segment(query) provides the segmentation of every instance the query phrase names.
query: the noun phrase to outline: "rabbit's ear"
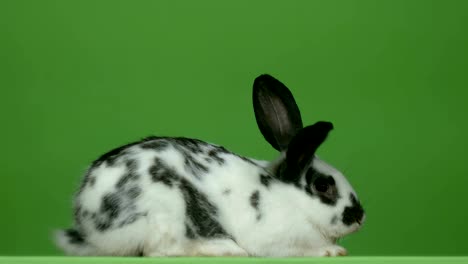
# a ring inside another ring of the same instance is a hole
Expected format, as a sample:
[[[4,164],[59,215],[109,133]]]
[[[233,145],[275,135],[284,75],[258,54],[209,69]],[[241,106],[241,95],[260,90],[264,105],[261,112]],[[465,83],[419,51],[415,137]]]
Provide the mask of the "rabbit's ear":
[[[256,78],[253,85],[253,103],[256,120],[260,130],[264,137],[276,150],[281,151],[286,150],[291,140],[303,126],[299,109],[290,90],[282,83],[273,77],[267,74],[263,74]]]
[[[296,181],[304,170],[309,166],[318,148],[326,139],[328,134],[333,128],[333,124],[329,122],[321,121],[301,129],[291,141],[286,152],[286,159],[283,163],[282,169],[279,176],[286,181]]]

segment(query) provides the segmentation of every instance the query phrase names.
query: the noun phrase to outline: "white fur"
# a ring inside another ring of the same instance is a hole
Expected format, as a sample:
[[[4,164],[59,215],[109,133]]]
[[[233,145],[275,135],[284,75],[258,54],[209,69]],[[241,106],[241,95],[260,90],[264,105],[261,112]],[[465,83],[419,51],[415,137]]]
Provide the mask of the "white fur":
[[[214,145],[199,141],[171,138],[152,138],[114,150],[93,163],[81,188],[75,198],[76,228],[71,230],[56,232],[56,243],[69,255],[110,255],[123,256],[141,254],[148,256],[264,256],[275,257],[298,256],[331,256],[346,255],[346,250],[336,244],[337,239],[359,229],[364,219],[354,219],[363,215],[363,211],[355,200],[356,194],[342,173],[317,157],[311,157],[311,150],[315,150],[334,126],[329,122],[319,122],[304,129],[297,105],[286,86],[270,75],[265,74],[256,78],[253,85],[253,102],[257,123],[264,137],[275,149],[283,151],[277,159],[271,162],[243,158]],[[199,230],[194,227],[208,229],[229,235],[213,238],[209,230]],[[290,159],[285,164],[286,153],[298,159],[297,169]],[[304,135],[315,137],[316,141],[300,141]],[[298,153],[304,142],[309,149],[303,153]],[[295,171],[306,171],[301,175],[286,175]],[[305,158],[311,158],[311,163],[304,167]],[[331,188],[324,189],[324,181],[328,181]],[[312,175],[305,172],[312,167]],[[291,147],[291,152],[285,150],[286,146]],[[285,181],[294,178],[294,183]],[[194,213],[195,208],[202,213]]]
[[[334,225],[329,224],[334,215],[339,218],[345,206],[350,206],[349,194],[355,193],[350,184],[340,172],[316,157],[311,165],[318,171],[333,176],[341,196],[336,205],[331,206],[321,203],[319,199],[308,196],[304,191],[292,185],[273,179],[268,186],[261,185],[259,174],[266,174],[268,170],[278,162],[254,161],[257,165],[252,164],[232,154],[221,154],[226,163],[221,165],[204,161],[200,156],[196,160],[209,168],[209,172],[198,179],[184,168],[183,155],[172,146],[160,151],[142,149],[137,145],[132,147],[127,157],[138,160],[139,185],[143,190],[136,204],[138,210],[147,212],[146,216],[133,223],[119,228],[101,232],[96,230],[91,220],[83,219],[80,232],[84,233],[87,242],[82,246],[77,246],[68,242],[63,232],[57,233],[56,242],[68,255],[131,255],[141,249],[146,256],[248,256],[265,256],[274,257],[297,256],[333,256],[346,254],[346,250],[336,245],[336,239],[357,230],[359,225],[345,226],[339,221]],[[162,159],[207,197],[218,209],[218,220],[222,227],[236,240],[224,239],[201,239],[193,240],[186,238],[184,221],[186,217],[184,198],[178,187],[170,188],[161,183],[151,181],[148,171],[155,157]],[[110,167],[103,163],[89,172],[96,177],[95,186],[86,188],[76,196],[76,202],[82,205],[84,210],[97,211],[101,205],[102,197],[107,193],[115,191],[116,183],[125,171],[124,163]],[[259,208],[261,218],[257,221],[257,214],[250,202],[251,194],[258,190],[260,195]],[[222,193],[227,189],[231,190],[229,196]],[[279,160],[285,158],[283,153]]]

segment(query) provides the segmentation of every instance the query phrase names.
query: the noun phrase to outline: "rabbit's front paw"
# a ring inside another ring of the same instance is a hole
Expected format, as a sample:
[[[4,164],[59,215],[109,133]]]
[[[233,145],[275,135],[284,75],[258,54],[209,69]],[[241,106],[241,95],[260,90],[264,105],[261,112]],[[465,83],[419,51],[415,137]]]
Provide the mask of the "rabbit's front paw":
[[[318,256],[325,257],[346,256],[347,254],[347,250],[344,248],[340,246],[336,245],[331,245],[329,246],[328,246],[318,249]]]

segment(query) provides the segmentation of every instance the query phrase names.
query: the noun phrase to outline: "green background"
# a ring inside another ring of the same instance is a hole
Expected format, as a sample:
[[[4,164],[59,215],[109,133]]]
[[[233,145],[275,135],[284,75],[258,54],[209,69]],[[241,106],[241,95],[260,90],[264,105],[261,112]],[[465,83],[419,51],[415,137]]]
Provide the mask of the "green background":
[[[240,154],[269,160],[277,155],[262,138],[255,123],[251,103],[252,80],[261,73],[271,73],[291,88],[301,109],[305,123],[310,124],[318,120],[331,120],[336,127],[319,152],[322,157],[344,172],[359,194],[367,211],[367,223],[361,231],[342,240],[352,255],[468,255],[467,169],[468,145],[468,1],[445,0],[331,1],[246,1],[155,1],[46,1],[0,0],[0,116],[1,120],[0,185],[0,255],[60,255],[49,240],[50,230],[71,225],[71,198],[88,164],[99,155],[112,148],[151,134],[195,137],[222,145]]]

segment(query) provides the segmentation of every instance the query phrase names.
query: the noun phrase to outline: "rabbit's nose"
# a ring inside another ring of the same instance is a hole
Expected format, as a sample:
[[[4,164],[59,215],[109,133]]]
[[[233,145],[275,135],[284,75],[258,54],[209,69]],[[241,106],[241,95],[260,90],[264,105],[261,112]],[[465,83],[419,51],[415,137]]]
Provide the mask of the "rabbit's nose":
[[[347,206],[344,210],[342,216],[342,220],[345,225],[349,226],[353,224],[353,223],[357,223],[360,225],[364,222],[365,218],[364,211],[361,205],[353,194],[350,194],[351,206]]]

